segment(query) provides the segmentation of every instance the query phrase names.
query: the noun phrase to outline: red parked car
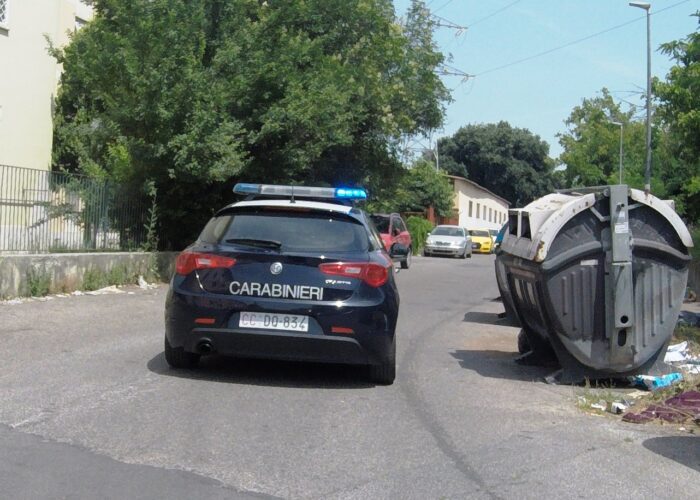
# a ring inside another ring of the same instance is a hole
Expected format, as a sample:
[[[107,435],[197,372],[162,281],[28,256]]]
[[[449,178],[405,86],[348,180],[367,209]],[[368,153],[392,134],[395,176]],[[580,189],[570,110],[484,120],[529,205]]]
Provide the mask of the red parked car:
[[[376,228],[380,234],[386,251],[390,253],[392,247],[397,243],[408,247],[408,254],[400,261],[402,269],[407,269],[411,266],[412,248],[412,243],[411,236],[407,229],[406,225],[400,215],[396,213],[390,214],[372,214],[370,217],[374,223]]]

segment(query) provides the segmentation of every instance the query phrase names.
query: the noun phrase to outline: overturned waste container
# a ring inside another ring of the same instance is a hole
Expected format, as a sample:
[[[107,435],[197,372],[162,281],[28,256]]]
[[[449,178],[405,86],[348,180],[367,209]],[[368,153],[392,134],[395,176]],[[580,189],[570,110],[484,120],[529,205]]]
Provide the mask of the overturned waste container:
[[[635,374],[664,372],[663,355],[672,335],[685,292],[690,258],[688,248],[693,245],[689,232],[669,202],[624,185],[615,185],[549,194],[523,208],[510,211],[507,232],[502,243],[497,266],[501,273],[500,280],[508,295],[535,359],[554,355],[562,369],[553,376],[559,382],[569,383],[585,379],[616,378]]]

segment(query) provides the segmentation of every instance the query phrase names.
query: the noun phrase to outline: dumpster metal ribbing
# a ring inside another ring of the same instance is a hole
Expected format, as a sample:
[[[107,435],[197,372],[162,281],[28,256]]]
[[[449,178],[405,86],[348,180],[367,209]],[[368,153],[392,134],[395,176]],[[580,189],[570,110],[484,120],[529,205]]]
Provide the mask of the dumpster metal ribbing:
[[[562,367],[561,379],[565,381],[627,375],[663,368],[656,363],[670,339],[685,291],[692,241],[686,227],[668,203],[623,184],[548,195],[521,209],[510,211],[508,231],[502,243],[497,265],[499,286],[504,287],[531,346],[551,349]]]

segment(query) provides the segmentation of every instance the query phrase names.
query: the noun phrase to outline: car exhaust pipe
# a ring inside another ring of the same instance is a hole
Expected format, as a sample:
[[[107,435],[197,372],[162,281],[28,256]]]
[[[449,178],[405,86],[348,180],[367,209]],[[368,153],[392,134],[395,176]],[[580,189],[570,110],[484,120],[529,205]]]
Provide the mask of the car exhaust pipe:
[[[213,350],[212,346],[209,340],[201,340],[197,345],[197,352],[200,354],[205,355],[210,354],[214,351]]]

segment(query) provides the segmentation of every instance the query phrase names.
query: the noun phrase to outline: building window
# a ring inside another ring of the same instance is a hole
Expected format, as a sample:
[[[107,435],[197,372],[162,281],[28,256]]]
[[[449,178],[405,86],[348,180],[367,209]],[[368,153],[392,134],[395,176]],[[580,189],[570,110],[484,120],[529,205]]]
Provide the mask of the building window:
[[[472,217],[472,207],[473,203],[470,199],[468,206],[468,216],[471,217]]]
[[[476,217],[477,219],[480,218],[480,205],[478,202],[476,205]]]
[[[8,25],[9,9],[9,0],[0,0],[0,27],[5,27],[6,29]]]

